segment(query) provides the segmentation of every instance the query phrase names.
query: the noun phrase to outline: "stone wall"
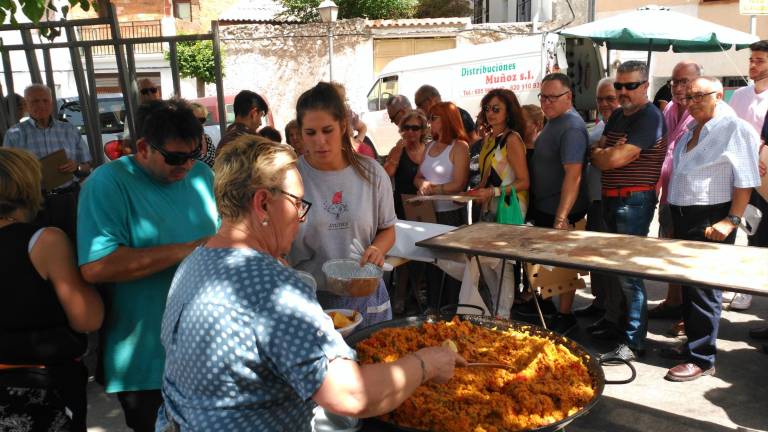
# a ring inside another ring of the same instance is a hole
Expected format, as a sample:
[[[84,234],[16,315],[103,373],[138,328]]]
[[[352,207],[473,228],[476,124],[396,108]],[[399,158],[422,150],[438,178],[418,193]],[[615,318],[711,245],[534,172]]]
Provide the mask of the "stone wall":
[[[225,95],[233,95],[244,89],[255,91],[268,99],[278,129],[282,129],[286,123],[295,117],[295,104],[300,94],[320,81],[327,81],[329,73],[328,64],[327,25],[319,23],[296,25],[287,24],[283,25],[258,24],[236,25],[222,27],[220,32],[222,48],[225,52],[224,65],[225,69],[224,88]],[[373,78],[373,39],[362,18],[337,22],[334,26],[333,80],[346,84],[349,99],[353,109],[358,111],[363,108],[363,102]],[[206,90],[210,94],[215,94],[215,87],[209,85]]]

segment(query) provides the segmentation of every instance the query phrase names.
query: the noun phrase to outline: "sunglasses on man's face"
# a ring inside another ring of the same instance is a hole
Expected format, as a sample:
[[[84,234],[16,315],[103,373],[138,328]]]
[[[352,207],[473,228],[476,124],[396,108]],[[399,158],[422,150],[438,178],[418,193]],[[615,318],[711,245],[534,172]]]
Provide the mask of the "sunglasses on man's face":
[[[624,88],[625,88],[630,91],[635,90],[648,81],[641,81],[639,82],[631,82],[625,83],[615,82],[614,81],[613,86],[615,90],[620,90]]]
[[[205,124],[207,120],[208,119],[204,117],[201,117],[197,118],[198,120],[201,124]]]
[[[485,105],[482,107],[484,112],[488,112],[492,111],[494,113],[498,113],[501,111],[501,107],[498,105]]]
[[[167,151],[160,147],[150,142],[149,145],[154,149],[160,153],[164,157],[164,161],[167,165],[174,166],[180,166],[185,164],[188,160],[193,159],[197,159],[201,154],[201,144],[198,144],[197,148],[191,152],[187,153],[181,152],[171,152]]]
[[[403,125],[402,128],[403,131],[409,131],[416,132],[422,130],[422,126],[420,125]]]
[[[694,102],[697,103],[702,102],[706,96],[712,95],[718,92],[714,91],[713,91],[711,92],[705,93],[689,94],[682,98],[688,103]]]
[[[157,93],[158,89],[159,88],[153,87],[147,87],[149,88],[144,88],[140,90],[140,93],[143,95],[149,95],[150,93],[153,94]]]

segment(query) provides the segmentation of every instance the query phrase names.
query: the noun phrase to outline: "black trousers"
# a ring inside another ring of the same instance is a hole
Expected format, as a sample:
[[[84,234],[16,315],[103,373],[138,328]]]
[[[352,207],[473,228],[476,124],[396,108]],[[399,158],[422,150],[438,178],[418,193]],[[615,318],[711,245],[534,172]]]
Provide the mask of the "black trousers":
[[[434,264],[427,267],[428,303],[428,307],[437,312],[444,306],[454,306],[447,308],[446,313],[455,313],[456,309],[455,305],[458,303],[461,286],[461,281],[455,279],[446,274]],[[466,206],[462,208],[450,211],[442,212],[436,212],[437,223],[447,225],[456,226],[460,226],[467,223],[467,211]]]
[[[158,411],[163,402],[162,395],[160,390],[145,390],[141,391],[136,391],[118,392],[117,397],[123,409],[127,426],[136,432],[154,432]]]
[[[691,361],[703,369],[708,369],[715,365],[716,342],[722,308],[722,290],[703,288],[683,285],[683,317],[686,333],[688,337],[687,348]],[[680,239],[729,244],[735,244],[737,228],[722,242],[716,242],[705,238],[704,233],[706,228],[724,219],[729,213],[731,202],[721,204],[702,206],[678,206],[670,205],[673,223],[674,237]]]

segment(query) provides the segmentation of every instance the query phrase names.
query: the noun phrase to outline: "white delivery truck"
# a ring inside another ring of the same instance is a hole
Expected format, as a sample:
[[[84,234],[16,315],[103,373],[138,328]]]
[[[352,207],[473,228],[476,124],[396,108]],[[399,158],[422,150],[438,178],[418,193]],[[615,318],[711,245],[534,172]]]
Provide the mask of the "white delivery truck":
[[[407,96],[414,104],[414,93],[421,85],[430,84],[438,89],[444,101],[450,101],[471,113],[474,119],[480,109],[480,101],[489,90],[495,88],[506,88],[514,91],[521,104],[539,104],[538,96],[541,79],[548,73],[558,71],[569,74],[574,83],[574,103],[577,109],[585,112],[595,108],[595,88],[604,71],[599,52],[590,40],[566,39],[556,34],[546,33],[542,34],[514,36],[505,41],[475,45],[465,45],[452,49],[402,57],[389,62],[376,78],[367,96],[367,111],[360,114],[368,129],[368,134],[380,155],[385,156],[399,139],[398,128],[390,122],[386,109],[386,102],[392,96],[400,94]]]

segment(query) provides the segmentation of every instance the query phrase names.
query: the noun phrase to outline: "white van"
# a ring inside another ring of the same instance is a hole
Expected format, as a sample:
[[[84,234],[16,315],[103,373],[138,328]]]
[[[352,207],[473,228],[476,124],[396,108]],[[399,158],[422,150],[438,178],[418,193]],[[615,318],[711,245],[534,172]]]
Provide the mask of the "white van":
[[[558,70],[568,74],[574,82],[575,107],[583,111],[595,109],[595,91],[597,82],[603,75],[602,62],[598,51],[591,41],[580,39],[566,39],[552,33],[515,36],[510,39],[498,42],[476,45],[466,45],[451,49],[403,57],[389,62],[374,82],[367,96],[367,111],[360,114],[368,129],[368,134],[380,155],[386,155],[400,138],[397,127],[390,122],[386,109],[386,102],[391,97],[399,94],[406,95],[415,106],[414,93],[422,85],[429,84],[437,88],[444,101],[450,101],[469,112],[474,118],[480,110],[480,100],[492,88],[507,88],[515,92],[521,105],[538,103],[540,81],[547,73]]]

